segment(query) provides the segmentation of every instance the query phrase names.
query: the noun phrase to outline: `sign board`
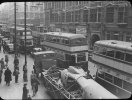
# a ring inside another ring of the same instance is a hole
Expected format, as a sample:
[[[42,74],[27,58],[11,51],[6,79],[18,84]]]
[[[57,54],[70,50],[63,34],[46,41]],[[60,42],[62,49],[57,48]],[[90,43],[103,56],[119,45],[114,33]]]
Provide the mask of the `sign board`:
[[[76,28],[76,34],[82,34],[86,35],[87,33],[86,26],[79,26],[77,27]]]

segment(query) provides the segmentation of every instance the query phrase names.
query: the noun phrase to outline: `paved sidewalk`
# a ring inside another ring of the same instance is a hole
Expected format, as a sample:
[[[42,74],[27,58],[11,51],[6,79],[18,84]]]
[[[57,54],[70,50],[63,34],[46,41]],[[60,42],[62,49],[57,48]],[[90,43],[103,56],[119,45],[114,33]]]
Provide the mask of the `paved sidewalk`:
[[[10,84],[10,86],[6,86],[5,84],[4,77],[4,73],[3,71],[2,79],[2,83],[0,85],[0,97],[4,99],[22,99],[23,85],[24,84],[23,79],[23,65],[25,61],[25,59],[24,55],[21,55],[19,58],[19,64],[20,62],[19,71],[20,69],[19,82],[17,83],[15,83],[15,78],[16,77],[12,76],[12,80]],[[30,76],[31,72],[33,69],[33,59],[29,56],[27,56],[27,60],[28,72],[28,80],[27,85],[28,83],[27,87],[29,90],[29,94],[33,95],[32,94],[32,92],[30,82]],[[39,87],[37,94],[31,99],[50,99],[50,97],[46,94],[46,90],[43,85],[44,84],[40,84]],[[13,63],[14,59],[14,54],[8,54],[9,58],[9,68],[12,72],[13,74],[14,67]],[[3,58],[5,58],[5,54],[2,53],[4,52],[0,52],[0,59]]]

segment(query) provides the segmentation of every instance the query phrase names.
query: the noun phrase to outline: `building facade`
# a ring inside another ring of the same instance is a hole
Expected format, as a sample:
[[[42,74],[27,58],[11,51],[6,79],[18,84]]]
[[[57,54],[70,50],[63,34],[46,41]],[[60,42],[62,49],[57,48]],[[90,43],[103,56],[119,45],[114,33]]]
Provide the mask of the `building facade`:
[[[43,2],[26,2],[26,21],[27,25],[42,26],[44,23],[44,9],[43,9],[44,7]],[[15,11],[14,7],[15,8],[14,2],[6,2],[8,3],[4,3],[4,8],[8,9],[7,10],[3,9],[2,10],[3,13],[9,16],[8,17],[7,19],[4,18],[3,20],[7,20],[9,22],[6,22],[10,25],[14,24]],[[16,2],[16,24],[19,25],[24,25],[25,21],[24,22],[25,18],[24,2]]]
[[[46,25],[49,29],[50,27],[50,31],[63,31],[70,32],[78,34],[78,33],[85,34],[87,37],[90,48],[92,48],[95,41],[99,40],[108,39],[112,39],[126,41],[132,42],[131,38],[132,36],[132,24],[131,26],[132,18],[132,10],[130,2],[126,1],[62,1],[54,2],[56,1],[52,2],[46,2],[44,3],[45,17],[45,27]]]

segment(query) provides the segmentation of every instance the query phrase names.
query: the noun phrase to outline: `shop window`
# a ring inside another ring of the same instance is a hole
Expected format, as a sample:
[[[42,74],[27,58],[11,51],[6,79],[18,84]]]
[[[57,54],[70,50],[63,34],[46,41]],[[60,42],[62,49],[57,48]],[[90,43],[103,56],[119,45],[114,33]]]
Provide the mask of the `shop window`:
[[[132,63],[132,54],[130,54],[126,53],[126,56],[125,61],[130,62]]]
[[[114,84],[120,87],[122,87],[122,80],[116,77],[114,77]]]
[[[109,48],[107,48],[107,52],[106,55],[110,57],[114,57],[114,50],[113,50]]]
[[[105,73],[105,80],[106,80],[112,83],[113,81],[112,77],[113,79],[112,75]]]
[[[116,51],[115,59],[116,58],[122,60],[124,60],[124,53],[119,51]]]
[[[114,21],[114,7],[107,7],[106,12],[106,22],[109,23],[113,23]]]
[[[123,82],[123,88],[131,92],[132,92],[132,83],[131,83],[124,81]]]

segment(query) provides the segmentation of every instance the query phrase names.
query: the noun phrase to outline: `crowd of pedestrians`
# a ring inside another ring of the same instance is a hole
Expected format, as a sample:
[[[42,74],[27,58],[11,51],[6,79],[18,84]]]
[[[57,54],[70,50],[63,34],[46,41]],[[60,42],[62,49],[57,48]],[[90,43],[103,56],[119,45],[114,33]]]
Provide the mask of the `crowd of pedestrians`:
[[[9,61],[10,61],[8,56],[9,55],[5,54],[5,58],[1,58],[0,63],[0,85],[2,81],[5,81],[5,84],[8,86],[10,86],[10,82],[12,81],[12,77],[13,75],[15,79],[15,83],[18,83],[20,71],[19,70],[19,61],[18,56],[15,56],[13,64],[14,64],[14,69],[13,73],[10,69],[10,66],[8,66]],[[27,76],[28,78],[27,74],[28,72],[27,68],[27,64],[26,62],[23,66],[23,80],[24,84],[23,89],[22,99],[26,100],[25,99],[31,100],[31,98],[36,95],[36,94],[38,90],[38,86],[40,83],[36,76],[36,73],[35,66],[33,66],[33,70],[35,71],[32,71],[31,78],[31,84],[33,93],[32,97],[29,95],[29,89],[27,89],[27,84],[28,80]],[[4,80],[2,80],[2,75],[4,75]],[[0,52],[1,50],[1,45],[0,47]],[[5,50],[2,51],[5,53]],[[4,47],[3,48],[4,50]]]

